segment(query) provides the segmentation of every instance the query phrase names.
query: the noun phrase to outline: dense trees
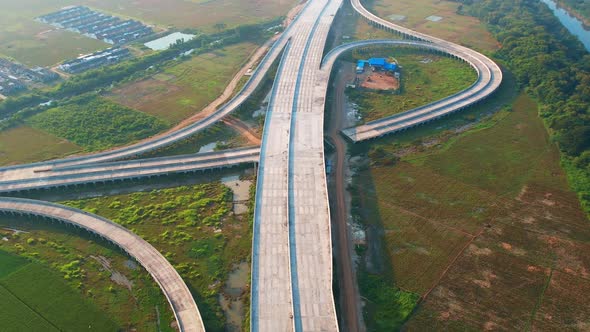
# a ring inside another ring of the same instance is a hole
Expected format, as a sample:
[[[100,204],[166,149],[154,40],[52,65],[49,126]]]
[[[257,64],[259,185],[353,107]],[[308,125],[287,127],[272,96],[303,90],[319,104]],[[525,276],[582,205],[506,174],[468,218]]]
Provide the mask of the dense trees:
[[[28,119],[27,123],[36,128],[42,129],[59,137],[65,138],[91,151],[105,149],[110,147],[124,144],[156,134],[166,128],[167,124],[152,116],[132,110],[101,98],[91,95],[86,95],[81,97],[73,98],[69,103],[47,110]]]
[[[549,128],[550,132],[562,151],[562,159],[571,184],[578,194],[586,211],[590,213],[590,54],[583,48],[582,44],[563,27],[543,3],[535,0],[484,0],[462,7],[462,11],[478,17],[486,23],[502,45],[501,49],[496,53],[496,57],[505,61],[514,73],[521,87],[537,98],[541,105],[540,114]],[[457,1],[467,4],[471,1]]]

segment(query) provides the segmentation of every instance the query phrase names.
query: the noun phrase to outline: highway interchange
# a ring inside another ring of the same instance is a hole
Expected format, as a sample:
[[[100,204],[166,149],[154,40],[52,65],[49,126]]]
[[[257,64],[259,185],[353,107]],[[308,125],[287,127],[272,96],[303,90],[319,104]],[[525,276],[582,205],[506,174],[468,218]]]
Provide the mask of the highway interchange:
[[[0,193],[119,180],[179,172],[189,172],[255,162],[259,163],[255,208],[252,262],[251,325],[252,331],[339,331],[332,289],[332,253],[330,211],[327,194],[323,144],[323,125],[325,100],[332,67],[339,56],[351,48],[385,44],[426,49],[459,58],[469,63],[479,75],[477,81],[466,90],[436,102],[396,115],[344,130],[343,134],[353,142],[379,137],[445,116],[482,100],[498,89],[502,79],[501,69],[492,61],[476,51],[393,24],[377,17],[365,9],[359,0],[351,0],[354,9],[363,17],[376,26],[396,32],[412,40],[389,40],[361,41],[340,46],[323,56],[327,37],[334,18],[342,4],[342,0],[309,0],[301,12],[270,49],[242,90],[227,103],[203,119],[178,130],[126,147],[91,155],[10,167],[0,168]],[[113,242],[136,258],[156,280],[169,300],[182,331],[203,331],[204,327],[197,307],[188,290],[176,272],[154,248],[121,227],[100,217],[50,203],[13,198],[0,198],[0,212],[32,214],[55,219],[82,227]],[[280,63],[271,94],[261,147],[194,155],[115,162],[116,160],[129,159],[164,147],[186,138],[214,124],[236,109],[252,94],[279,55]],[[157,261],[148,261],[136,251],[150,252]]]

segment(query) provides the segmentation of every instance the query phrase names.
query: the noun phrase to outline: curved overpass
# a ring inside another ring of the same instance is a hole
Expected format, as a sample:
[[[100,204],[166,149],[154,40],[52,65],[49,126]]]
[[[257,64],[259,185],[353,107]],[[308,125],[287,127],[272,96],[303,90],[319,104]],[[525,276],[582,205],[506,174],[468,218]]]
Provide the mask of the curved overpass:
[[[41,201],[13,198],[0,197],[0,212],[5,214],[22,215],[31,215],[54,219],[82,228],[111,242],[131,256],[147,270],[162,290],[172,308],[180,330],[184,332],[200,332],[205,330],[199,311],[190,291],[180,276],[171,264],[150,244],[125,228],[104,218],[73,208]]]
[[[380,28],[399,33],[404,36],[424,42],[423,43],[411,42],[363,41],[342,46],[332,54],[332,58],[328,57],[327,62],[333,61],[340,53],[347,49],[375,44],[404,44],[439,51],[461,59],[469,63],[478,72],[478,79],[471,87],[454,95],[442,99],[433,103],[410,110],[396,115],[369,122],[363,125],[343,130],[344,135],[354,142],[375,138],[407,129],[445,116],[470,106],[490,96],[500,85],[502,81],[502,72],[498,65],[486,56],[472,49],[434,37],[394,24],[375,15],[362,6],[360,0],[351,0],[353,8],[366,20]],[[425,44],[431,44],[430,48]]]
[[[84,184],[113,182],[128,179],[133,179],[178,173],[185,173],[233,167],[244,163],[258,163],[260,147],[238,149],[177,156],[145,159],[129,161],[70,166],[54,168],[48,168],[39,172],[28,172],[16,179],[3,179],[0,172],[0,193],[6,193],[39,189],[45,189]]]

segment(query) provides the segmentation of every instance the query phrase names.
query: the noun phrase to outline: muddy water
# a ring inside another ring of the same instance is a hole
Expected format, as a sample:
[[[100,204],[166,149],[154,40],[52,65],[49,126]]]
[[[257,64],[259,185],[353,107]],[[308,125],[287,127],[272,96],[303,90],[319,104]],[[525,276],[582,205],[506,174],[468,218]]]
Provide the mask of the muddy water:
[[[222,177],[221,182],[231,189],[233,193],[233,212],[237,215],[245,213],[249,210],[246,203],[249,198],[249,189],[253,182],[249,180],[240,180],[240,175],[231,175],[229,176]]]
[[[224,311],[227,322],[227,331],[241,331],[244,318],[245,307],[249,303],[244,303],[244,296],[247,289],[250,272],[250,266],[248,262],[243,262],[234,266],[234,270],[230,273],[228,279],[225,284],[223,291],[219,296],[219,301],[221,306]]]
[[[213,152],[217,146],[218,142],[211,142],[213,143],[204,144],[206,145],[201,146],[198,152],[199,153]]]

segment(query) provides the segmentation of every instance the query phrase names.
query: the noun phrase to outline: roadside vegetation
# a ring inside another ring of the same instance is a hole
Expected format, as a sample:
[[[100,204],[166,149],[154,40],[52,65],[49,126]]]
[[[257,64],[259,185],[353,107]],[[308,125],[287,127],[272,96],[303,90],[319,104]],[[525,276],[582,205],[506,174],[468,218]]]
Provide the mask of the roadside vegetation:
[[[220,297],[232,297],[223,291],[230,272],[240,263],[249,261],[251,245],[250,225],[247,215],[234,215],[232,211],[233,200],[231,189],[220,183],[204,184],[149,191],[64,202],[64,203],[108,218],[128,228],[146,240],[162,253],[173,265],[192,290],[208,331],[224,331],[226,325],[222,308],[220,304]],[[247,292],[247,285],[245,280],[243,288],[236,297],[243,300]]]
[[[373,50],[361,53],[353,52],[353,60],[364,59],[373,56],[393,56],[398,62],[401,67],[401,85],[398,93],[372,91],[360,88],[348,88],[346,92],[351,102],[357,104],[363,122],[375,120],[412,109],[433,102],[461,91],[470,86],[477,79],[477,75],[469,65],[463,62],[425,52],[396,48],[398,49],[385,48],[381,51]]]
[[[194,135],[187,139],[181,141],[159,150],[146,154],[145,157],[156,157],[171,156],[187,154],[198,153],[203,147],[214,144],[213,151],[238,148],[250,145],[246,139],[233,129],[222,123],[218,123]]]

